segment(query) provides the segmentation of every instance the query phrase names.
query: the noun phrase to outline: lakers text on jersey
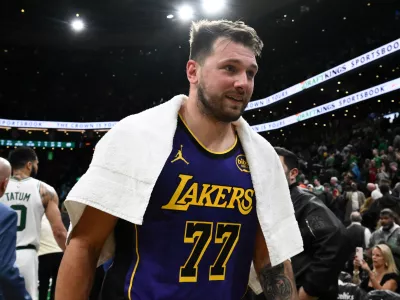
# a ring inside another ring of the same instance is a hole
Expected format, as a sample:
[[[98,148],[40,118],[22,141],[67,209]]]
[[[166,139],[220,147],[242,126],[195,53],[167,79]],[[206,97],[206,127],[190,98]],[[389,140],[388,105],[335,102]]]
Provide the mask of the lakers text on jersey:
[[[251,261],[253,256],[255,235],[257,226],[256,201],[246,157],[238,140],[233,147],[224,153],[213,153],[204,148],[180,118],[174,138],[172,152],[167,160],[155,186],[141,227],[122,220],[118,221],[115,231],[116,250],[113,264],[108,271],[103,286],[102,299],[116,299],[143,300],[147,299],[168,300],[241,299],[246,291]]]

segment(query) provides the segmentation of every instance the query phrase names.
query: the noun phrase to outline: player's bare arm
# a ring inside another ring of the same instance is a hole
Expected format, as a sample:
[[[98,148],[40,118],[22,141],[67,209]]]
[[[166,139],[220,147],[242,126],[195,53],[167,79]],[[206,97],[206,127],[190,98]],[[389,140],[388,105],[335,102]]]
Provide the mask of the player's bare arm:
[[[87,206],[84,211],[78,223],[71,233],[71,237],[68,246],[66,250],[59,270],[56,288],[56,300],[87,300],[89,296],[92,285],[98,259],[104,244],[107,238],[114,229],[118,219],[113,216],[89,206]]]
[[[256,238],[254,261],[254,266],[256,271],[266,299],[271,300],[299,300],[292,268],[290,260],[288,260],[276,266],[271,266],[270,259],[266,243],[260,228],[259,229]]]
[[[45,209],[45,213],[47,218],[48,219],[52,229],[54,237],[59,247],[63,250],[65,250],[66,244],[67,231],[62,221],[61,214],[58,206],[59,204],[59,199],[57,194],[53,187],[41,182],[40,187],[40,195]]]

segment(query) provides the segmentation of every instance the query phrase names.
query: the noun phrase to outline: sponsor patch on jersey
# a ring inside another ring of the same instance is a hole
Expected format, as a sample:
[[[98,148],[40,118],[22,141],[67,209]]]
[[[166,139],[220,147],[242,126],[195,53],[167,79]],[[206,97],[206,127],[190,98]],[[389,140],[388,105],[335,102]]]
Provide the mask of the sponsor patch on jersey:
[[[241,154],[236,157],[236,164],[238,168],[241,172],[250,173],[249,165],[248,164],[246,158],[244,154]]]

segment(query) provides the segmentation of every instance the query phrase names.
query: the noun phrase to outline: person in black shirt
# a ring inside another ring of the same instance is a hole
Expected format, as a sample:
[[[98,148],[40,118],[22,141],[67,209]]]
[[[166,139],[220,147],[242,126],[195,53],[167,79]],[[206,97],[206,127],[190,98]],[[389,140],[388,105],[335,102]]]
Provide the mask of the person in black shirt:
[[[356,259],[354,261],[353,283],[359,284],[362,289],[367,292],[375,290],[387,290],[399,293],[400,291],[398,271],[391,251],[389,247],[385,244],[381,244],[374,247],[372,254],[373,265],[373,269],[371,270],[368,264],[363,259],[361,262]],[[367,275],[367,278],[361,281],[359,276],[360,272],[360,266]]]
[[[346,235],[344,226],[329,208],[314,194],[304,189],[300,188],[296,182],[296,178],[298,174],[299,163],[297,156],[293,153],[285,149],[276,147],[275,150],[280,158],[286,175],[295,212],[295,216],[300,228],[304,245],[304,251],[301,253],[291,258],[296,283],[300,300],[310,300],[316,297],[322,300],[337,299],[338,289],[338,279],[340,272],[349,256],[351,251],[350,244]]]

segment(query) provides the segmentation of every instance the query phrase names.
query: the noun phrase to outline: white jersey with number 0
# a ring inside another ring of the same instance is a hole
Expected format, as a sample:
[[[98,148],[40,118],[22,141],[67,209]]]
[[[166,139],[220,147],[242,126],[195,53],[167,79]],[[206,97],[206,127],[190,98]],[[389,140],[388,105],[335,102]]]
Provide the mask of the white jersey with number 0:
[[[42,218],[45,212],[39,190],[40,186],[43,182],[30,177],[22,180],[18,180],[11,177],[5,193],[0,201],[12,208],[18,213],[17,234],[17,247],[35,246],[38,251],[40,243],[41,225]]]

